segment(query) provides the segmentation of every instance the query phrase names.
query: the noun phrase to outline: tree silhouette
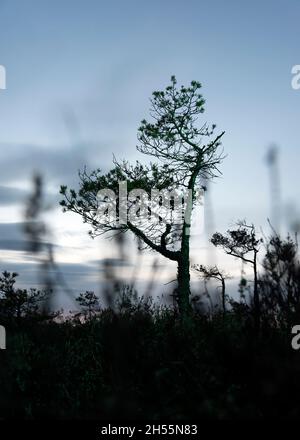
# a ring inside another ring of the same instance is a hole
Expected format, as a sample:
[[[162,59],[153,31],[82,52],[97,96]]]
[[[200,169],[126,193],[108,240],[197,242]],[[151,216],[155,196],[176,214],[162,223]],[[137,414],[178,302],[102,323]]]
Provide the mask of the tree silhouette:
[[[206,280],[214,279],[220,281],[221,283],[221,288],[222,308],[223,314],[225,317],[226,311],[226,287],[225,280],[230,278],[230,276],[216,266],[217,265],[207,267],[202,265],[193,265],[193,269],[197,272]]]
[[[254,281],[254,291],[253,295],[254,305],[254,315],[256,326],[259,327],[260,317],[260,302],[258,288],[257,258],[259,250],[259,245],[263,240],[256,237],[256,233],[254,225],[248,225],[244,220],[237,223],[238,228],[234,230],[228,230],[226,235],[216,232],[218,233],[213,234],[211,241],[214,245],[222,247],[226,253],[240,259],[246,263],[250,263],[253,267]]]
[[[89,319],[91,319],[93,314],[98,306],[99,306],[99,299],[95,294],[93,291],[86,291],[85,293],[81,293],[76,299],[77,302],[79,302],[80,306],[84,308],[85,311],[88,315]]]
[[[0,314],[2,318],[7,319],[15,318],[18,321],[26,317],[39,317],[39,319],[44,319],[53,318],[56,314],[48,315],[41,313],[40,307],[42,303],[47,297],[48,293],[34,288],[28,290],[14,287],[18,274],[14,272],[12,273],[4,271],[0,277]]]
[[[197,124],[198,118],[204,111],[204,100],[199,91],[202,85],[196,81],[191,81],[190,86],[177,88],[176,79],[172,76],[170,85],[163,91],[155,91],[152,96],[150,113],[152,117],[152,122],[142,121],[138,133],[138,151],[155,158],[157,162],[144,165],[139,162],[132,166],[126,161],[118,162],[114,158],[114,168],[105,175],[98,169],[89,174],[85,169],[79,173],[80,181],[79,193],[62,185],[61,190],[65,200],[60,201],[64,209],[80,214],[92,227],[91,235],[96,236],[111,231],[122,233],[130,231],[147,247],[176,262],[178,267],[177,277],[178,285],[176,296],[180,312],[184,315],[190,311],[190,232],[192,212],[197,200],[197,191],[201,186],[200,178],[212,178],[220,173],[218,166],[223,158],[219,148],[224,132],[214,136],[216,125],[209,126],[205,123],[201,125]],[[171,194],[170,201],[170,215],[166,216],[152,207],[146,206],[142,196],[127,198],[125,212],[136,213],[136,218],[131,217],[125,222],[121,221],[124,217],[124,209],[120,195],[116,200],[116,216],[112,215],[112,209],[104,210],[104,214],[100,219],[97,214],[103,203],[113,199],[111,191],[118,192],[120,181],[126,181],[129,190],[143,189],[145,196],[151,196],[153,188],[162,191],[158,197],[160,208],[163,204],[164,197]],[[175,201],[178,197],[182,204],[181,220],[174,214]],[[106,190],[101,197],[99,197],[99,190]],[[188,198],[181,196],[188,193]]]

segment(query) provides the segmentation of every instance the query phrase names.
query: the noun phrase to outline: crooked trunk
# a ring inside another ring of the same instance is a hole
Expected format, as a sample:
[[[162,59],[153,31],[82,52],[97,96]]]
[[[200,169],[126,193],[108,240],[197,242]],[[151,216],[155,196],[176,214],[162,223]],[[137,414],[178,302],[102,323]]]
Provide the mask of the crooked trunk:
[[[182,231],[181,245],[180,256],[178,260],[178,291],[177,298],[179,310],[181,315],[184,319],[188,316],[191,309],[190,304],[190,257],[189,253],[190,241],[190,234],[191,222],[194,198],[195,197],[194,190],[195,183],[198,172],[198,168],[193,172],[189,182],[189,186],[188,187],[189,191],[185,209],[183,226]]]
[[[178,262],[178,276],[177,274],[178,280],[178,305],[180,313],[183,316],[189,313],[190,309],[190,301],[189,303],[190,295],[190,281],[189,264],[189,260],[184,260],[186,259],[182,258]]]
[[[178,304],[179,310],[182,316],[186,316],[190,310],[190,262],[189,250],[190,228],[190,224],[185,222],[183,229],[183,233],[181,247],[181,254],[178,260],[178,275],[177,273],[178,281]]]

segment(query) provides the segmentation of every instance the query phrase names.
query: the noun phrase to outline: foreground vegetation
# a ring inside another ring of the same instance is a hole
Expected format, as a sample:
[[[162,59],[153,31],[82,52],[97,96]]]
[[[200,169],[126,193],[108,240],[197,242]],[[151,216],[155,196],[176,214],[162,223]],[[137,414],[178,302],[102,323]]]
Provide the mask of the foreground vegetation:
[[[228,313],[225,319],[217,313],[212,319],[194,312],[192,328],[187,332],[181,325],[176,312],[169,310],[152,310],[136,304],[117,314],[111,310],[106,310],[90,320],[83,322],[75,320],[58,324],[54,322],[25,322],[8,330],[7,352],[1,352],[0,384],[1,388],[0,407],[2,418],[109,419],[129,418],[134,419],[167,419],[178,420],[192,418],[222,419],[279,417],[284,418],[295,418],[300,416],[300,354],[290,348],[290,331],[268,327],[263,328],[258,339],[246,311],[242,309]]]
[[[138,298],[131,287],[123,287],[116,294],[116,301],[108,308],[99,308],[97,297],[91,291],[82,294],[77,298],[83,312],[62,321],[57,314],[48,314],[41,305],[46,303],[43,292],[15,289],[15,274],[4,273],[0,280],[1,299],[0,303],[1,321],[7,328],[7,349],[0,352],[0,413],[2,418],[42,419],[87,419],[108,420],[127,419],[168,420],[203,419],[299,418],[300,412],[300,352],[291,348],[291,326],[299,323],[300,274],[296,243],[289,238],[285,242],[275,236],[267,245],[262,274],[258,276],[257,293],[259,297],[260,324],[257,328],[257,310],[253,300],[253,287],[242,278],[240,285],[241,299],[237,303],[226,296],[219,307],[203,312],[192,310],[188,324],[182,320],[177,307],[158,306],[148,298]],[[216,274],[206,269],[204,276]],[[244,291],[248,291],[248,301]]]

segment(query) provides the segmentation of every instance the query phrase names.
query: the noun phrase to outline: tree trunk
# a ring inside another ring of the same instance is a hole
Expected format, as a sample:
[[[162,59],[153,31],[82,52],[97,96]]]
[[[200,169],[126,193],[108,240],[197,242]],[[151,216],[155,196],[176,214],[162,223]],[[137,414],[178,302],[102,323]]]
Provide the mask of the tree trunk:
[[[185,321],[191,310],[189,299],[190,299],[190,257],[189,253],[190,243],[190,234],[193,205],[195,195],[194,190],[195,183],[198,171],[194,171],[190,179],[188,188],[189,192],[185,210],[184,217],[182,232],[181,245],[180,255],[178,261],[178,290],[177,299],[178,303],[179,311]]]
[[[189,258],[185,259],[183,255],[178,262],[178,283],[177,300],[180,313],[182,317],[186,317],[190,311],[190,301],[189,303],[190,295],[190,279],[189,262]]]
[[[223,316],[225,316],[226,312],[226,308],[225,291],[225,282],[224,278],[221,279],[222,287],[222,304]]]
[[[190,257],[189,253],[190,239],[190,218],[188,224],[185,220],[184,222],[180,256],[178,260],[178,305],[180,313],[184,318],[188,315],[191,309],[189,299],[190,301]]]
[[[260,326],[260,302],[258,288],[257,266],[257,259],[256,252],[255,252],[253,265],[254,273],[254,316],[256,329],[259,330]]]

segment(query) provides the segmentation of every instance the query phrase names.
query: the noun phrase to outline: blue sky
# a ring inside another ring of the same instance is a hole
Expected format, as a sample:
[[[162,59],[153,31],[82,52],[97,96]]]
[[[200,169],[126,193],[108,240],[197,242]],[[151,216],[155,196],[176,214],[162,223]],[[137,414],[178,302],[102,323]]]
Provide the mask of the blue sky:
[[[215,227],[222,231],[234,220],[244,217],[265,229],[270,211],[268,172],[264,158],[271,143],[277,143],[279,150],[283,214],[293,204],[296,217],[300,195],[299,162],[300,92],[291,88],[291,68],[300,63],[299,32],[300,4],[297,0],[283,1],[155,1],[149,2],[127,1],[25,0],[0,0],[0,64],[5,66],[7,73],[7,90],[0,92],[0,157],[2,168],[0,179],[0,220],[5,238],[1,260],[2,269],[17,267],[28,269],[28,257],[21,248],[16,250],[16,236],[19,226],[13,224],[22,221],[22,199],[29,187],[33,169],[41,169],[46,176],[49,200],[55,201],[59,183],[76,183],[76,170],[84,164],[108,168],[113,154],[133,160],[140,157],[135,149],[137,128],[140,120],[148,116],[150,92],[166,87],[172,73],[183,85],[193,79],[202,81],[206,107],[205,120],[216,123],[219,128],[226,131],[224,147],[227,156],[222,166],[223,176],[210,185]],[[98,260],[101,245],[88,240],[80,220],[63,215],[55,208],[49,217],[53,232],[53,240],[59,244],[58,259],[67,275],[66,264],[79,274],[95,270],[86,262]],[[83,286],[87,276],[78,276],[74,285]],[[289,218],[285,213],[284,226],[288,226]],[[11,250],[7,243],[7,239],[12,241]],[[28,275],[28,284],[35,279]]]

